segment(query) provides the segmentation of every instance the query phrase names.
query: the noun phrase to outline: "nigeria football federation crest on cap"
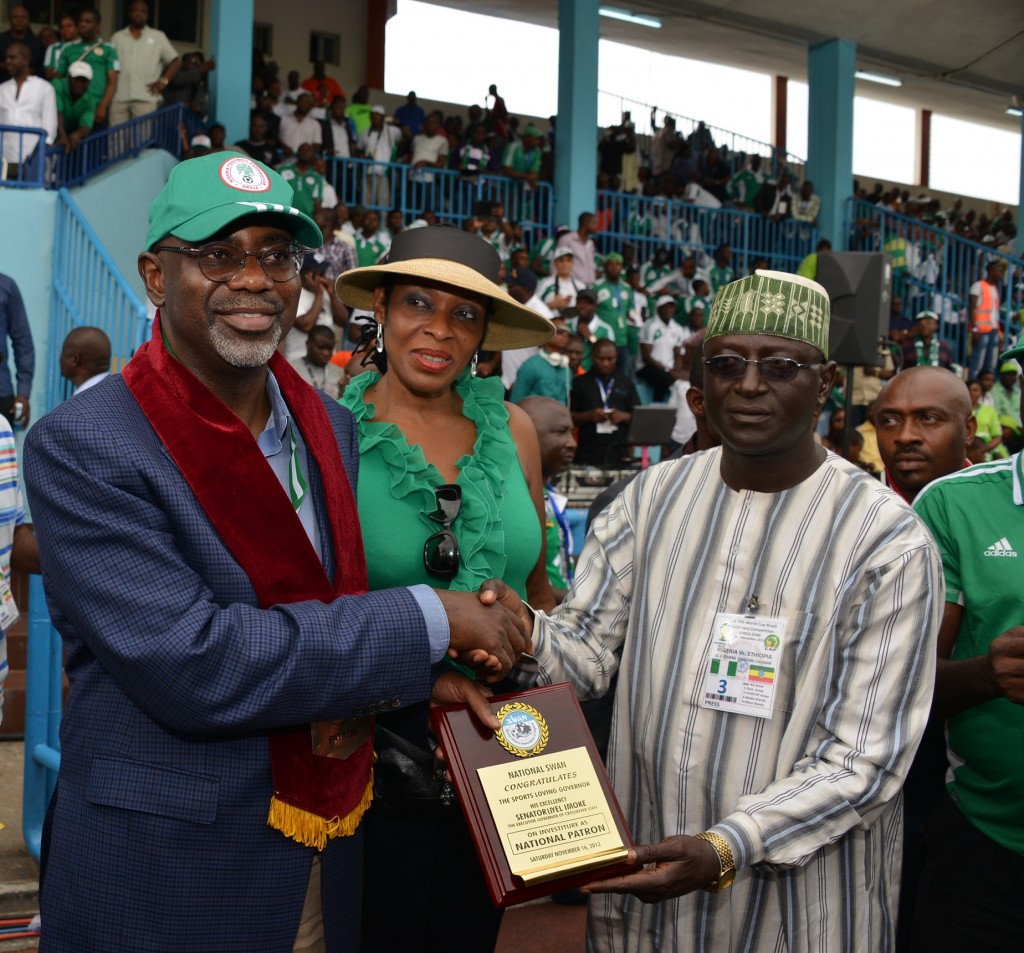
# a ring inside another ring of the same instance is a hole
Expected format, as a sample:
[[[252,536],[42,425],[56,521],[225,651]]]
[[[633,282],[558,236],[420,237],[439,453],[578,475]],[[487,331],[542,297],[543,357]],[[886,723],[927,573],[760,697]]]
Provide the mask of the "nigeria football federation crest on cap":
[[[221,180],[230,187],[247,192],[264,192],[270,190],[271,184],[269,176],[254,162],[241,156],[233,156],[225,161],[221,166],[219,172]]]
[[[549,730],[545,719],[536,708],[521,702],[513,702],[502,707],[495,713],[500,725],[495,734],[500,744],[513,755],[524,757],[537,754],[544,750],[548,742]]]

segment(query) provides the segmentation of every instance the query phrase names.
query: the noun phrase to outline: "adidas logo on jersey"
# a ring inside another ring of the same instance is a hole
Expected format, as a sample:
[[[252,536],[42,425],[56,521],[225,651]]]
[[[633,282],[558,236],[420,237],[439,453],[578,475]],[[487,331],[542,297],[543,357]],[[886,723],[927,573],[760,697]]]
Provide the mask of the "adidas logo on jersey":
[[[991,545],[984,553],[985,556],[992,557],[1017,557],[1017,553],[1013,548],[1005,536]]]

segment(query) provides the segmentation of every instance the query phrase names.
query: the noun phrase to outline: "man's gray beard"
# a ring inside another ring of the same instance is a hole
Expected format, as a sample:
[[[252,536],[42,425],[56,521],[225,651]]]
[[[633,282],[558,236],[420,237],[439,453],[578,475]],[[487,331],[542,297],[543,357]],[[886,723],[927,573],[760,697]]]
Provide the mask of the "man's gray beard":
[[[215,322],[210,326],[210,338],[215,350],[221,358],[231,365],[242,368],[249,367],[257,367],[267,364],[273,355],[282,337],[282,325],[278,317],[271,329],[256,337],[248,339],[242,338]]]

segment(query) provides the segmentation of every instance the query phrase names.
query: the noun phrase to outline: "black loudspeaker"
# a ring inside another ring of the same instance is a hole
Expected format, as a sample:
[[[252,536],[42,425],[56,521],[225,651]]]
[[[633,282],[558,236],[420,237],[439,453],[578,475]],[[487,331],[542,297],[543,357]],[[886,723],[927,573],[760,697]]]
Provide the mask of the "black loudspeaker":
[[[831,302],[830,351],[829,358],[841,365],[876,365],[880,364],[879,343],[888,334],[891,291],[891,264],[886,254],[854,252],[826,253],[818,255],[817,280],[827,291]]]

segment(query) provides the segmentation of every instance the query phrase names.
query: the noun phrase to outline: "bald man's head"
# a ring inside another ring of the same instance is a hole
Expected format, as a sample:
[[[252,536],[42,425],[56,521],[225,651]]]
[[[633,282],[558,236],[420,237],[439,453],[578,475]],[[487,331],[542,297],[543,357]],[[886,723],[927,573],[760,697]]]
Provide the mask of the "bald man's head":
[[[964,382],[951,371],[935,367],[914,367],[901,372],[889,381],[876,400],[876,423],[879,451],[893,484],[911,501],[923,487],[933,480],[957,471],[964,466],[968,446],[975,435],[976,421],[972,414],[970,395]]]
[[[550,480],[562,473],[570,466],[575,455],[577,444],[573,434],[573,423],[568,407],[551,398],[536,396],[531,396],[521,400],[518,406],[529,415],[536,429],[540,446],[542,471],[545,480]]]
[[[60,357],[60,370],[62,375],[76,387],[95,375],[111,371],[111,346],[109,338],[100,328],[86,326],[73,329],[64,340]]]

